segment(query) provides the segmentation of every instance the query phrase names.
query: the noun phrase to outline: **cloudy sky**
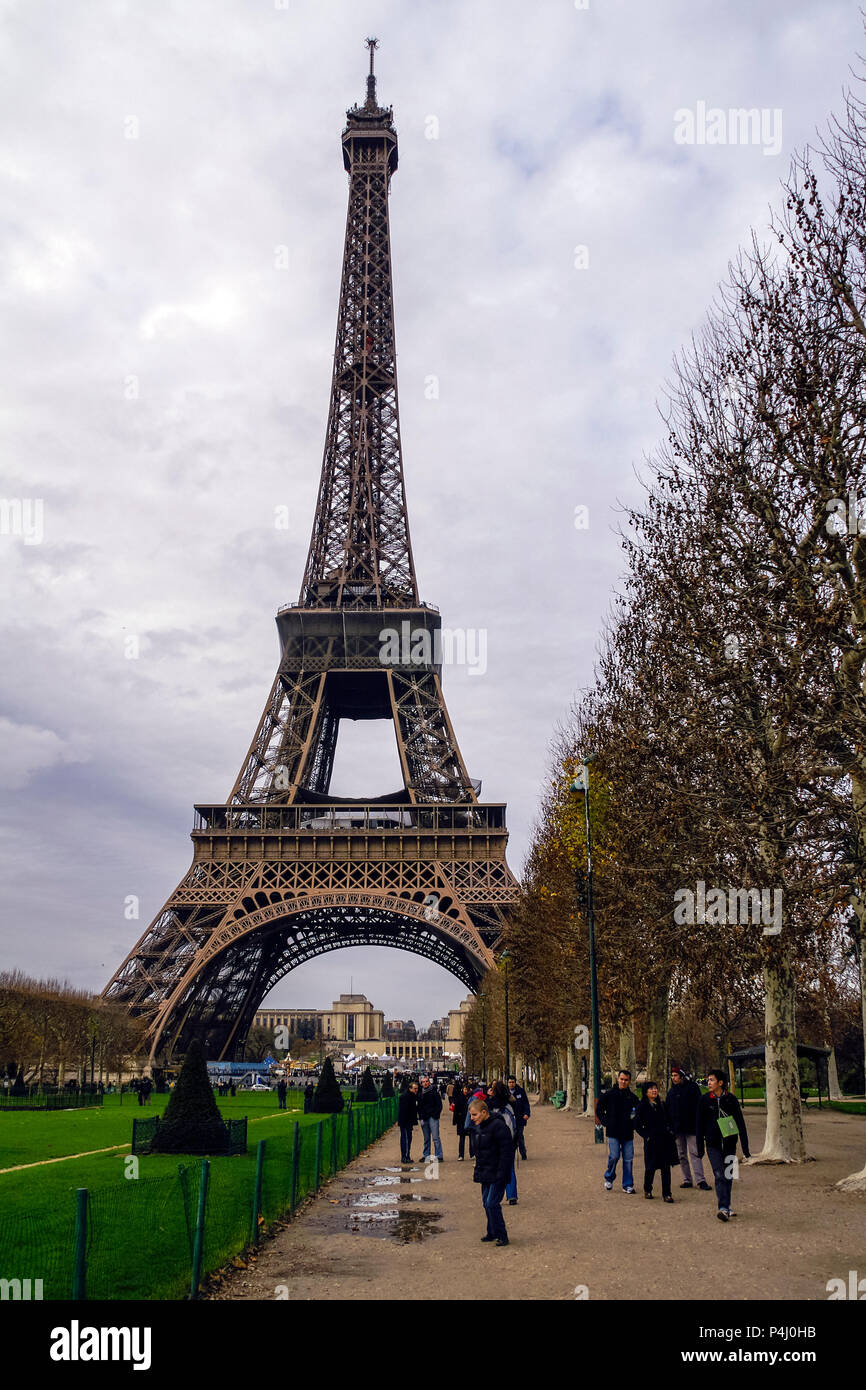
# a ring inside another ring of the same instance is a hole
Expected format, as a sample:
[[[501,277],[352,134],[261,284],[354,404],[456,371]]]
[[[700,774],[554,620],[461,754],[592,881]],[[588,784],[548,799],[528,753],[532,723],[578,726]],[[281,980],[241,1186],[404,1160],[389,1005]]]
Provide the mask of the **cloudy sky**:
[[[446,699],[471,775],[483,779],[483,799],[508,801],[511,866],[521,871],[553,729],[591,673],[600,625],[620,570],[617,507],[637,495],[635,469],[661,433],[657,409],[672,355],[700,323],[719,279],[752,225],[763,226],[789,160],[837,106],[864,32],[852,1],[542,0],[532,6],[510,0],[138,0],[0,3],[2,258],[0,262],[0,497],[25,504],[2,511],[0,713],[2,925],[0,964],[100,989],[189,866],[192,803],[225,800],[247,747],[277,666],[276,607],[297,598],[315,502],[327,409],[346,197],[339,141],[346,106],[364,98],[365,34],[379,35],[379,100],[394,105],[401,152],[391,202],[402,434],[413,543],[422,598],[440,606],[445,626],[486,632],[486,671],[446,670]],[[424,1024],[457,1003],[463,988],[438,968],[399,952],[336,952],[286,977],[273,999],[322,1007],[352,982],[386,1012]],[[349,724],[333,790],[377,795],[400,782],[393,748]],[[700,107],[762,109],[767,135],[751,143],[680,143],[686,110],[700,123]],[[123,916],[128,896],[139,898],[139,920]],[[288,508],[288,528],[275,527],[275,508]]]

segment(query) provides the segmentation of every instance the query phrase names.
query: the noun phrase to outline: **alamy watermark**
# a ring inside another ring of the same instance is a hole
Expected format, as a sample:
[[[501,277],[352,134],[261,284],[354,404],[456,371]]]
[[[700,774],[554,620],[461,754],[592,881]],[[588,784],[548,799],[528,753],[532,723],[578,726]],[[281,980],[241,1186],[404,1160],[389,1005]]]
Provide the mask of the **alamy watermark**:
[[[712,887],[707,889],[704,881],[697,881],[695,892],[689,888],[676,889],[674,896],[674,924],[679,925],[750,925],[763,924],[762,936],[778,935],[782,927],[782,912],[783,894],[781,889],[731,888]]]
[[[761,147],[765,156],[777,156],[782,150],[782,110],[778,108],[732,108],[708,107],[705,101],[699,99],[694,109],[680,108],[674,112],[674,142],[683,145],[756,145]]]
[[[866,1278],[859,1278],[857,1270],[849,1270],[847,1282],[841,1277],[832,1278],[827,1282],[826,1287],[829,1301],[839,1300],[866,1301]]]
[[[857,497],[856,491],[852,489],[847,499],[833,498],[825,502],[825,509],[828,513],[825,523],[825,528],[828,534],[838,536],[847,536],[866,535],[866,507],[863,500]]]
[[[21,537],[25,545],[36,545],[42,542],[44,535],[44,509],[43,498],[0,498],[0,535]]]
[[[469,675],[483,675],[487,669],[487,629],[459,629],[437,628],[432,632],[425,627],[413,628],[410,620],[403,620],[399,628],[383,628],[379,634],[380,647],[379,658],[382,665],[399,667],[414,666],[425,667],[447,665],[467,666]]]

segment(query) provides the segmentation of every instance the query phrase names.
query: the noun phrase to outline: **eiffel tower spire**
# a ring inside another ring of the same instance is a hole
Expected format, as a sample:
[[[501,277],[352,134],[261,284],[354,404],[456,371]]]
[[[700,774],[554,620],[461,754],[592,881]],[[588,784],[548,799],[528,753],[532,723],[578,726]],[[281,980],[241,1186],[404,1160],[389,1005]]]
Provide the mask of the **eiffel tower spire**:
[[[343,160],[349,175],[349,193],[330,405],[317,507],[299,602],[303,606],[338,608],[416,607],[418,599],[405,499],[398,407],[388,196],[398,157],[392,110],[378,106],[373,63],[378,40],[369,38],[370,67],[365,105],[349,108],[342,138]]]

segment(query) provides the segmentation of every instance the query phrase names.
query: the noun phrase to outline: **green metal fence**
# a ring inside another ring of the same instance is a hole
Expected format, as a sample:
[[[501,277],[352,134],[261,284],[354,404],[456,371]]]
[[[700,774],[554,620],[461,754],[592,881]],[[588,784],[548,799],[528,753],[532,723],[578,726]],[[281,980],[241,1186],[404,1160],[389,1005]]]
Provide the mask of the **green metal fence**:
[[[134,1156],[149,1153],[158,1133],[160,1122],[159,1113],[151,1116],[133,1118],[132,1141],[131,1151]],[[224,1120],[227,1138],[227,1152],[233,1155],[242,1154],[247,1151],[247,1117]]]
[[[0,1216],[0,1244],[5,1266],[42,1280],[42,1299],[177,1299],[196,1296],[202,1279],[245,1249],[256,1244],[265,1225],[294,1211],[300,1202],[396,1122],[397,1098],[389,1098],[320,1117],[316,1123],[289,1122],[288,1133],[262,1140],[247,1156],[218,1159],[188,1159],[172,1174],[108,1184],[96,1190],[79,1189],[47,1222],[44,1216]]]
[[[103,1106],[103,1094],[95,1093],[63,1092],[41,1093],[35,1091],[31,1094],[17,1096],[0,1092],[0,1110],[64,1110],[95,1107]]]

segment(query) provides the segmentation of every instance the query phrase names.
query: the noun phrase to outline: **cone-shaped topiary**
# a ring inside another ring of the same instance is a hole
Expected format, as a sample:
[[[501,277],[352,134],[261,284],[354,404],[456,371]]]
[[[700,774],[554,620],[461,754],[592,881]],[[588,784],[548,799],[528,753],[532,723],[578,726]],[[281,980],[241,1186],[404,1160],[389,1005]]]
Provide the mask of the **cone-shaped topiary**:
[[[312,1111],[318,1113],[336,1113],[342,1111],[344,1107],[344,1100],[338,1084],[330,1057],[326,1057],[323,1064],[322,1069],[311,1104]]]
[[[378,1094],[369,1065],[364,1070],[356,1095],[356,1103],[374,1102],[378,1101]]]
[[[23,1064],[18,1068],[16,1077],[11,1088],[11,1096],[23,1096],[27,1094],[26,1088],[24,1082],[24,1069]]]
[[[390,1071],[386,1071],[380,1094],[382,1099],[394,1097],[394,1089],[392,1073]]]
[[[195,1038],[189,1046],[175,1086],[151,1146],[151,1152],[195,1154],[214,1154],[227,1152],[229,1147],[228,1128],[220,1115],[209,1080],[200,1042]]]

